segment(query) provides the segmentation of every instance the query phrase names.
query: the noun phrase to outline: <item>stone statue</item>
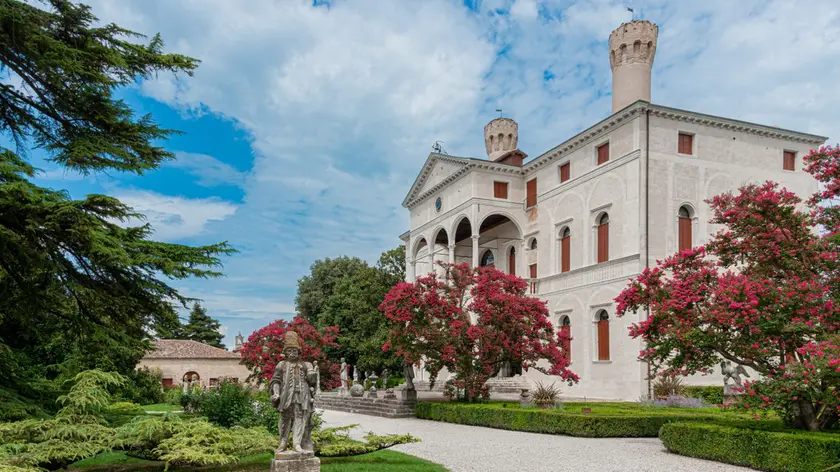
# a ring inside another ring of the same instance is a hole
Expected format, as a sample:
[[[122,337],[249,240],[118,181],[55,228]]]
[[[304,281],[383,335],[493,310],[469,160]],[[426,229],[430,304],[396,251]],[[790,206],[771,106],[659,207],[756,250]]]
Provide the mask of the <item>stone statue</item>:
[[[294,452],[303,453],[305,447],[308,452],[313,450],[314,446],[311,439],[311,418],[314,407],[313,391],[317,378],[317,374],[313,365],[300,359],[301,347],[297,332],[289,331],[285,335],[283,351],[285,359],[279,362],[269,383],[272,404],[280,414],[279,424],[280,444],[277,453],[285,451],[287,447],[289,434],[291,433]]]
[[[422,357],[419,361],[417,372],[419,374],[418,376],[420,381],[424,381],[424,377],[425,363]]]
[[[315,393],[316,395],[321,393],[320,378],[320,374],[319,367],[317,363],[314,364],[314,369],[316,380],[316,386]]]
[[[359,383],[359,371],[356,365],[354,368],[353,366],[353,379],[354,385]]]
[[[344,358],[341,358],[340,378],[341,382],[341,386],[339,392],[340,396],[346,396],[348,388],[348,374],[347,369],[348,367],[346,363]]]
[[[405,383],[406,385],[405,390],[415,391],[415,387],[413,382],[414,376],[414,367],[411,362],[405,361],[404,364],[404,369]]]
[[[750,376],[742,365],[733,365],[729,360],[724,360],[721,364],[721,369],[724,379],[724,395],[737,395],[743,393],[742,388],[743,386],[741,376],[749,378]],[[731,380],[733,384],[728,383]]]
[[[383,370],[381,377],[383,381],[383,389],[387,390],[388,386],[388,381],[390,373],[388,369],[387,368]]]

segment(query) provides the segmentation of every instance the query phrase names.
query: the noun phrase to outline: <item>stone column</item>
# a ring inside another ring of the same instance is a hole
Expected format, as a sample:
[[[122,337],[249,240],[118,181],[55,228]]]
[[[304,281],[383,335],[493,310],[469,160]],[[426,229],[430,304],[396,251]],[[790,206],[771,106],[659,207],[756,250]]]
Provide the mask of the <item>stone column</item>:
[[[437,273],[436,263],[435,258],[435,251],[436,247],[434,243],[433,243],[428,246],[429,250],[429,255],[430,269],[429,273],[433,274]]]
[[[479,256],[479,235],[472,235],[472,267],[477,267],[480,265]]]
[[[415,267],[415,261],[412,259],[407,259],[406,274],[406,282],[413,282],[416,280]]]
[[[455,264],[455,248],[456,248],[455,244],[452,244],[448,245],[448,262],[451,264]]]

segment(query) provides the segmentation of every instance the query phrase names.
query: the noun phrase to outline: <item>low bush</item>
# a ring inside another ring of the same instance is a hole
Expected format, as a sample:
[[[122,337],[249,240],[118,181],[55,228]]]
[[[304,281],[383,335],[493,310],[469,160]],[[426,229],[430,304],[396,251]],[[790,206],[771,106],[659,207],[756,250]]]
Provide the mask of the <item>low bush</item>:
[[[782,432],[762,430],[753,428],[711,424],[678,422],[663,425],[658,435],[668,450],[681,455],[717,461],[772,472],[804,472],[821,471],[840,463],[840,435],[833,433],[824,433],[797,431]]]
[[[687,397],[698,398],[709,404],[718,405],[722,405],[724,401],[723,386],[684,386],[682,394]]]
[[[135,370],[124,376],[126,381],[123,385],[116,389],[114,396],[117,399],[142,405],[153,404],[164,402],[164,393],[161,384],[162,375],[158,369],[151,370],[147,367]]]
[[[202,393],[198,406],[197,412],[208,419],[212,423],[227,428],[237,425],[246,426],[251,426],[254,414],[250,390],[234,382],[222,381],[217,390]]]
[[[664,377],[658,377],[653,384],[653,390],[654,398],[659,399],[674,396],[683,396],[685,393],[685,386],[680,377],[671,377],[668,376]]]
[[[664,398],[658,398],[654,400],[648,400],[643,402],[644,405],[655,407],[680,408],[707,408],[711,405],[705,403],[702,399],[698,398],[681,396],[679,395],[670,395]]]
[[[668,411],[661,413],[646,411],[640,408],[613,414],[582,414],[579,409],[573,410],[568,403],[565,409],[524,409],[503,404],[487,404],[483,405],[455,403],[420,402],[415,406],[415,414],[418,418],[455,423],[511,430],[585,437],[658,437],[659,429],[665,424],[677,421],[703,421],[712,422],[721,420],[721,415],[710,412],[705,414],[699,412],[685,413]],[[728,421],[740,421],[733,417]]]

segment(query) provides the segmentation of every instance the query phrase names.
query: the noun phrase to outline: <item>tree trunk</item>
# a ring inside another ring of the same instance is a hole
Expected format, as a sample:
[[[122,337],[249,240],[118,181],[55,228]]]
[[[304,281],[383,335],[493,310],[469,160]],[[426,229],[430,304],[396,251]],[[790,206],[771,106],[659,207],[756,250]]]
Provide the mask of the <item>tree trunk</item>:
[[[794,418],[794,428],[803,429],[811,431],[816,431],[820,430],[821,424],[817,417],[817,412],[812,403],[805,400],[800,400],[793,404]]]

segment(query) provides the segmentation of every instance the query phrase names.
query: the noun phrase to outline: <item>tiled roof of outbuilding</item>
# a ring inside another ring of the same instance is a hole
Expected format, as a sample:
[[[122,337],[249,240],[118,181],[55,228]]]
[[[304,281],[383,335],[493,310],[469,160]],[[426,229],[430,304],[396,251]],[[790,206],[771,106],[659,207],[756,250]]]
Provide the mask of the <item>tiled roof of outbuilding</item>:
[[[192,340],[180,340],[162,339],[153,342],[155,349],[147,353],[145,357],[151,359],[199,358],[203,359],[212,358],[226,358],[239,359],[241,355]]]

